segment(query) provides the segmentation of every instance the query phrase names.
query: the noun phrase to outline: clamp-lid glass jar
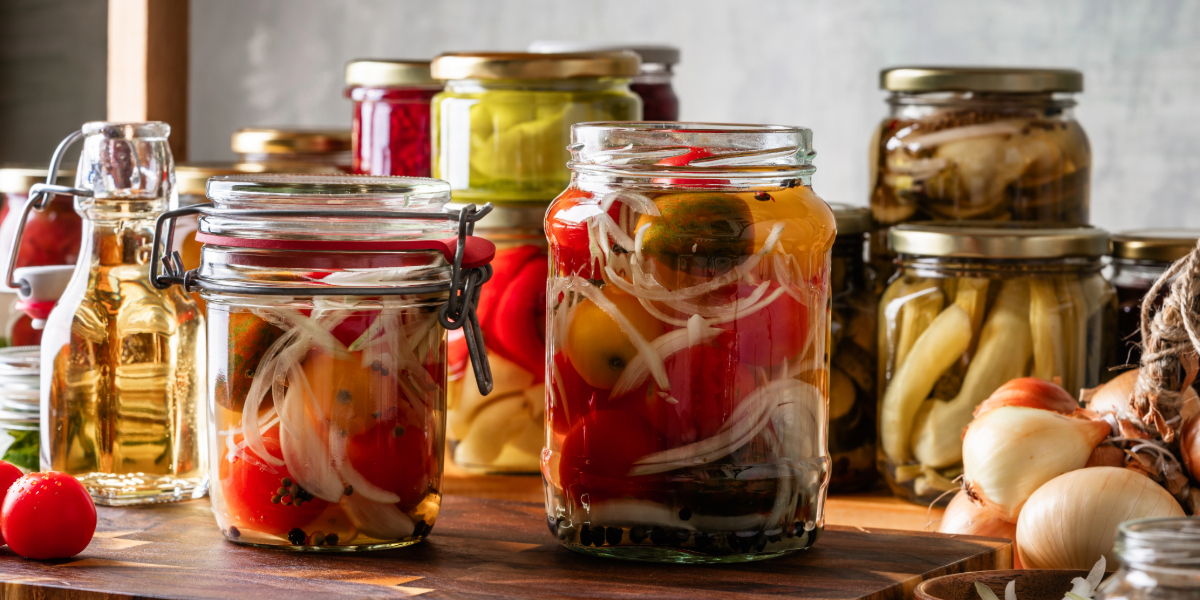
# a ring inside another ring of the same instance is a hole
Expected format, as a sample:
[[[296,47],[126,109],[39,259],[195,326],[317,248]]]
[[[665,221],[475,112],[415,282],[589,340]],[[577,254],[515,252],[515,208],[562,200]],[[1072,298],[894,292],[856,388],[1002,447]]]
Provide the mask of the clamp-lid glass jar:
[[[352,168],[352,139],[351,130],[321,129],[245,128],[234,133],[231,138],[231,149],[238,154],[242,163],[249,166],[242,168],[246,171],[257,169],[262,172],[284,173],[301,172],[350,172]]]
[[[572,130],[572,185],[555,200],[546,217],[551,273],[548,292],[546,448],[542,464],[550,529],[564,545],[579,552],[639,560],[701,563],[738,562],[774,557],[810,546],[821,531],[829,462],[826,445],[830,254],[836,230],[833,212],[811,189],[811,130],[794,127],[663,122],[577,124]]]
[[[430,148],[431,144],[430,105],[433,98],[444,86],[430,76],[430,61],[394,60],[371,60],[349,61],[345,70],[346,96],[354,102],[352,136],[353,172],[358,174],[426,177],[430,176]]]
[[[898,271],[880,300],[878,337],[879,367],[879,468],[896,495],[923,504],[950,499],[944,492],[960,487],[954,481],[962,472],[962,432],[972,419],[975,408],[1007,381],[1028,376],[1059,383],[1077,400],[1082,388],[1096,387],[1111,348],[1115,313],[1115,293],[1100,271],[1109,247],[1109,233],[1090,226],[1067,227],[1027,222],[915,223],[892,227],[888,233],[890,250],[897,254]]]
[[[837,225],[837,235],[832,252],[831,285],[831,365],[829,371],[829,450],[831,462],[830,492],[842,493],[868,489],[877,481],[875,440],[876,436],[876,336],[877,302],[870,269],[865,260],[866,237],[871,227],[869,208],[831,203]]]
[[[562,53],[628,50],[637,54],[641,60],[640,72],[632,81],[630,87],[643,101],[643,119],[649,121],[679,121],[679,100],[672,86],[673,76],[673,67],[680,62],[680,51],[676,47],[664,45],[640,45],[598,44],[579,42],[539,40],[530,44],[528,51],[542,53]]]
[[[1186,256],[1195,248],[1200,237],[1200,230],[1176,229],[1146,229],[1122,232],[1113,236],[1110,278],[1116,290],[1118,301],[1116,347],[1109,367],[1135,366],[1139,363],[1141,354],[1141,307],[1143,300],[1155,282],[1174,262]],[[1162,302],[1160,297],[1154,302]]]
[[[450,195],[444,182],[412,178],[295,175],[218,176],[208,183],[209,204],[169,212],[164,219],[200,212],[201,268],[185,274],[175,262],[166,276],[155,274],[157,286],[179,283],[201,290],[209,321],[208,369],[212,502],[217,521],[226,538],[239,543],[307,550],[382,549],[413,544],[427,536],[438,515],[444,442],[446,369],[445,329],[473,321],[475,296],[493,251],[490,243],[468,235],[478,214],[472,205],[455,214],[444,209]],[[487,392],[486,360],[477,360],[480,387]],[[483,350],[471,324],[466,333],[474,352]]]
[[[1088,224],[1091,153],[1087,136],[1073,115],[1074,95],[1083,90],[1083,75],[1075,70],[962,67],[899,67],[881,71],[881,88],[889,91],[890,114],[876,129],[870,152],[871,208],[877,227],[922,220],[1016,220],[1074,224]],[[873,255],[885,282],[891,270],[885,235],[873,236]]]
[[[447,89],[433,99],[433,176],[449,182],[456,202],[549,202],[569,184],[570,176],[567,166],[571,124],[589,121],[639,120],[642,115],[640,99],[629,88],[630,79],[638,74],[639,58],[630,52],[555,54],[485,52],[444,54],[434,59],[431,65],[432,76],[445,82]]]
[[[455,465],[474,472],[538,473],[544,440],[546,349],[546,282],[548,274],[547,245],[544,229],[545,206],[539,203],[497,205],[476,227],[476,234],[497,244],[492,276],[480,294],[478,316],[487,347],[495,388],[485,398],[469,380],[470,367],[465,340],[460,331],[449,333],[450,374],[447,440]]]

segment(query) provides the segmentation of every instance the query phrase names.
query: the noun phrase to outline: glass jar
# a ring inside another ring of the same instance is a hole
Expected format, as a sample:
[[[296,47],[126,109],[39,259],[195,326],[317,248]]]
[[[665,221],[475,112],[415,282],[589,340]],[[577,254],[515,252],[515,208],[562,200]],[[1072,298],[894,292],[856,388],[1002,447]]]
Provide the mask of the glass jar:
[[[67,138],[55,153],[50,172],[55,172],[63,150],[76,140],[83,139],[75,189],[58,187],[52,191],[74,194],[76,211],[84,218],[83,246],[73,275],[46,321],[41,348],[41,468],[72,474],[88,489],[97,504],[124,505],[175,501],[203,495],[207,487],[205,455],[199,450],[208,433],[202,411],[205,336],[202,317],[194,303],[179,290],[159,290],[150,284],[150,261],[155,220],[168,206],[174,185],[173,161],[168,144],[169,126],[164,123],[116,123],[92,122]],[[31,191],[31,203],[44,197],[36,185]],[[22,245],[18,234],[13,248]]]
[[[208,322],[208,418],[214,435],[209,438],[213,510],[224,537],[236,543],[308,551],[377,550],[411,545],[427,537],[439,513],[446,406],[446,329],[474,319],[474,296],[495,247],[468,234],[477,214],[473,206],[453,214],[444,207],[450,196],[445,182],[416,178],[304,175],[248,175],[213,177],[207,187],[213,206],[183,208],[167,214],[165,220],[201,212],[198,238],[203,244],[200,269],[186,273],[175,265],[156,284],[184,284],[199,290],[206,302]],[[479,391],[488,392],[487,361],[479,360]],[[473,329],[467,328],[473,351],[481,349]]]
[[[206,195],[207,181],[213,177],[246,173],[254,166],[226,163],[195,163],[176,165],[176,188],[178,201],[175,208],[191,206],[208,202]],[[195,214],[175,219],[175,230],[173,251],[179,252],[185,269],[191,270],[199,267],[202,244],[196,240],[198,229],[198,219]],[[192,291],[191,296],[203,314],[205,308],[204,299],[197,293]]]
[[[1200,237],[1200,230],[1172,229],[1147,229],[1124,232],[1113,236],[1110,278],[1116,290],[1118,302],[1116,345],[1109,368],[1132,367],[1139,365],[1141,336],[1140,330],[1142,301],[1157,279],[1176,261],[1186,256],[1195,248]],[[1156,298],[1155,303],[1160,303],[1163,298]]]
[[[962,431],[972,420],[974,409],[1008,380],[1029,376],[1060,383],[1076,399],[1082,388],[1096,387],[1111,347],[1115,314],[1115,292],[1101,274],[1101,258],[1108,253],[1109,233],[1089,226],[1068,227],[1026,222],[906,224],[890,228],[888,248],[898,255],[898,271],[879,302],[879,469],[896,495],[919,504],[950,501],[948,491],[960,488],[954,481],[962,472]]]
[[[430,77],[430,61],[376,60],[356,60],[347,64],[345,72],[346,97],[354,101],[352,135],[353,173],[368,175],[387,175],[429,177],[431,136],[430,105],[433,98],[444,86]]]
[[[821,532],[829,463],[826,445],[830,254],[836,232],[833,211],[811,190],[811,130],[793,127],[664,122],[578,124],[572,129],[572,183],[549,208],[545,224],[550,245],[547,347],[547,444],[542,463],[550,529],[565,547],[584,553],[638,560],[689,563],[737,562],[771,558],[810,546]]]
[[[239,155],[241,163],[248,165],[240,170],[278,173],[311,172],[349,173],[352,169],[352,138],[350,130],[318,129],[245,128],[233,133],[231,140],[231,149]]]
[[[899,223],[929,220],[1017,220],[1072,224],[1088,224],[1091,152],[1087,136],[1073,116],[1074,94],[1083,90],[1083,76],[1079,71],[1058,69],[963,68],[931,68],[899,67],[881,72],[881,87],[889,91],[890,115],[880,123],[871,142],[870,177],[872,188],[870,203],[877,228],[883,229]],[[872,257],[885,283],[893,271],[885,234],[872,236]]]
[[[69,195],[55,195],[44,209],[33,211],[25,225],[24,240],[14,268],[39,267],[57,265],[72,265],[77,262],[80,252],[82,229],[81,217],[76,213]],[[7,265],[10,260],[10,250],[32,186],[47,181],[47,169],[43,167],[0,167],[0,194],[4,204],[0,211],[0,265]],[[42,330],[34,327],[33,318],[13,307],[17,301],[15,291],[4,291],[4,286],[0,284],[0,346],[35,346],[41,344]],[[62,170],[56,182],[67,186],[73,180],[74,172]]]
[[[1200,517],[1177,517],[1172,518],[1143,519],[1124,522],[1118,528],[1118,534],[1114,549],[1121,562],[1120,569],[1099,586],[1095,600],[1200,600]]]
[[[638,74],[639,61],[636,55],[626,52],[549,55],[518,53],[461,53],[440,55],[431,63],[432,76],[446,82],[446,90],[433,98],[433,177],[449,182],[456,202],[548,202],[569,184],[570,174],[567,168],[571,124],[589,121],[639,120],[642,116],[640,99],[629,90],[630,79]]]
[[[40,415],[40,349],[36,346],[20,346],[0,349],[0,459],[16,466],[25,472],[35,471],[39,469],[40,445],[39,423]]]
[[[831,287],[831,366],[829,372],[829,450],[831,462],[830,491],[836,493],[863,491],[872,487],[877,480],[875,439],[876,435],[876,300],[870,268],[865,259],[866,237],[871,228],[870,209],[831,203],[837,225],[837,236],[832,250]]]
[[[630,89],[642,99],[643,107],[643,119],[649,121],[679,121],[679,100],[672,86],[673,76],[673,67],[680,62],[680,51],[677,47],[662,45],[614,45],[561,41],[538,40],[530,44],[528,51],[539,53],[563,53],[629,50],[639,55],[641,62],[640,72],[631,82]]]
[[[452,458],[456,465],[474,472],[509,473],[538,473],[544,440],[546,329],[546,282],[548,274],[546,239],[544,229],[545,205],[498,205],[475,229],[478,235],[495,243],[497,248],[492,277],[480,295],[478,317],[487,347],[495,388],[484,398],[465,376],[470,370],[465,339],[460,330],[449,333],[450,377],[447,437]]]

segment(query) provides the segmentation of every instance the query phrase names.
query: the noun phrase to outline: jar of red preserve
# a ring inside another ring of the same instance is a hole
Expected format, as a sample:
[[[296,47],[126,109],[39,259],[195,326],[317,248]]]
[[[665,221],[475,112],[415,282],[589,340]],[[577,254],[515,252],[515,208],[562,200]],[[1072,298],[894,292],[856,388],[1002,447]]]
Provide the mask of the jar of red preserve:
[[[549,526],[564,546],[583,553],[638,560],[693,563],[741,562],[778,556],[811,546],[821,531],[830,464],[827,448],[831,252],[835,233],[834,212],[811,190],[811,130],[794,127],[692,123],[649,122],[641,123],[583,123],[572,127],[572,182],[550,207],[546,220],[551,259],[547,311],[547,447],[542,460]]]
[[[213,512],[224,536],[235,543],[310,551],[376,550],[412,545],[428,536],[439,514],[446,412],[446,331],[464,327],[480,393],[486,395],[492,384],[480,337],[474,326],[477,295],[495,250],[491,243],[471,235],[473,226],[491,207],[446,210],[450,190],[444,182],[421,178],[263,174],[210,178],[206,192],[212,203],[171,210],[160,221],[154,245],[152,280],[161,289],[177,283],[200,293],[206,302],[210,477]],[[200,268],[186,271],[175,261],[161,274],[158,256],[170,239],[173,219],[199,213]]]
[[[56,195],[43,210],[32,210],[25,226],[23,240],[14,268],[73,265],[77,262],[81,248],[82,220],[75,210],[72,197],[68,195]],[[10,250],[28,199],[28,192],[35,183],[46,183],[47,169],[43,167],[8,166],[0,168],[0,193],[3,197],[3,207],[0,212],[0,265],[7,266],[10,260]],[[4,324],[0,336],[10,345],[40,345],[42,331],[34,328],[34,318],[13,308],[17,296],[11,291],[0,291],[0,324]],[[74,183],[74,172],[60,169],[57,184],[68,186]]]
[[[442,85],[430,76],[430,61],[388,60],[355,60],[347,64],[345,70],[346,96],[354,101],[352,137],[353,173],[368,175],[393,175],[425,177],[430,176],[430,106],[432,98],[442,90]]]
[[[679,100],[672,86],[674,65],[680,62],[680,52],[678,48],[664,45],[613,45],[558,41],[539,40],[531,43],[528,51],[542,53],[564,53],[627,50],[639,55],[641,59],[640,73],[631,80],[630,89],[643,100],[643,119],[649,121],[679,121]]]

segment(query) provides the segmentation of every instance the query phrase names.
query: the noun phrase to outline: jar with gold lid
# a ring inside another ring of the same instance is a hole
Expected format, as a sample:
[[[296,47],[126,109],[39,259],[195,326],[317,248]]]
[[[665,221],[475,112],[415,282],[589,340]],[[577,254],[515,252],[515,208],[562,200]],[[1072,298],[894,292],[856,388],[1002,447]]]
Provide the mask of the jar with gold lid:
[[[889,92],[889,114],[877,127],[871,145],[870,169],[872,213],[878,229],[912,221],[1017,220],[1073,224],[1088,224],[1091,154],[1088,139],[1073,113],[1074,95],[1083,90],[1083,75],[1076,70],[963,67],[898,67],[881,71],[881,87]],[[872,254],[885,281],[892,271],[885,235],[874,236]]]
[[[550,53],[613,51],[627,50],[636,53],[641,60],[640,72],[632,81],[630,87],[643,101],[643,118],[648,121],[679,121],[679,100],[672,85],[674,66],[680,62],[680,48],[665,45],[596,43],[550,40],[536,40],[529,45],[529,52]]]
[[[352,165],[352,138],[350,130],[327,129],[271,128],[245,128],[233,133],[231,140],[231,149],[239,155],[241,163],[249,165],[243,171],[252,171],[286,173],[325,172],[329,173],[350,172]]]
[[[888,233],[888,246],[897,256],[898,271],[880,300],[878,337],[879,427],[878,467],[897,496],[922,504],[950,500],[944,492],[960,487],[954,481],[962,472],[962,434],[976,407],[1007,381],[1028,376],[1059,384],[1078,400],[1081,389],[1097,386],[1112,345],[1116,294],[1101,273],[1102,258],[1109,252],[1109,233],[1094,227],[995,221],[971,223],[917,223],[895,226]]]
[[[608,52],[557,54],[476,52],[443,54],[432,61],[431,76],[445,81],[446,89],[433,99],[432,176],[449,182],[455,202],[549,202],[570,183],[568,167],[571,124],[589,121],[639,120],[642,116],[641,100],[628,88],[632,78],[638,75],[640,60],[631,52]]]
[[[353,172],[357,174],[428,177],[430,173],[430,112],[432,99],[444,86],[430,75],[430,61],[373,59],[350,61],[345,68],[346,97],[354,101],[352,137]]]
[[[1113,236],[1109,276],[1116,290],[1118,301],[1116,347],[1109,367],[1135,366],[1139,363],[1141,335],[1140,330],[1142,302],[1157,279],[1176,261],[1186,256],[1195,248],[1200,237],[1200,229],[1143,229],[1123,232]],[[1160,302],[1162,298],[1156,298],[1154,302]]]

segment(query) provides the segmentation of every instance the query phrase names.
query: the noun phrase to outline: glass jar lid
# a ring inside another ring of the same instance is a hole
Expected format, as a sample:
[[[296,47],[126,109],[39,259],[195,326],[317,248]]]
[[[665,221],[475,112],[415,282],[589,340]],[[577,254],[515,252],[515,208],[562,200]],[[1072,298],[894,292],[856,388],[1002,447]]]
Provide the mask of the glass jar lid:
[[[32,186],[39,183],[45,183],[48,173],[48,167],[44,166],[24,165],[6,165],[0,167],[0,193],[7,194],[27,194]],[[74,181],[74,170],[59,168],[57,184],[70,186]]]
[[[671,66],[680,63],[680,51],[677,47],[666,45],[642,44],[615,44],[552,40],[538,40],[531,43],[528,48],[529,52],[538,53],[560,54],[565,53],[630,51],[638,55],[643,65],[652,64]]]
[[[882,70],[880,76],[881,89],[898,92],[933,92],[950,91],[1028,93],[1079,92],[1083,91],[1083,75],[1080,71],[1069,69],[1033,69],[1025,68],[906,66]]]
[[[288,129],[266,128],[245,128],[234,133],[230,141],[233,152],[240,154],[271,154],[288,155],[297,154],[342,153],[351,151],[351,130],[327,129]]]
[[[558,54],[499,52],[469,52],[441,54],[431,62],[431,73],[434,78],[442,80],[473,79],[524,80],[618,77],[633,77],[640,73],[640,60],[637,54],[626,51]]]
[[[1113,236],[1113,258],[1162,262],[1173,262],[1188,255],[1196,247],[1200,234],[1200,230],[1192,229],[1142,229],[1122,232]]]
[[[345,70],[345,84],[352,86],[379,87],[434,86],[440,86],[440,82],[432,78],[430,68],[430,60],[413,60],[358,59],[347,63]]]
[[[1109,253],[1110,235],[1104,230],[1090,226],[1067,226],[1035,222],[1005,221],[979,221],[975,222],[933,222],[906,224],[890,228],[888,232],[888,247],[892,252],[902,255],[936,257],[1038,259],[1076,257],[1098,258]]]
[[[848,205],[841,203],[828,203],[835,217],[838,236],[862,234],[871,230],[871,216],[870,209],[866,207]]]

